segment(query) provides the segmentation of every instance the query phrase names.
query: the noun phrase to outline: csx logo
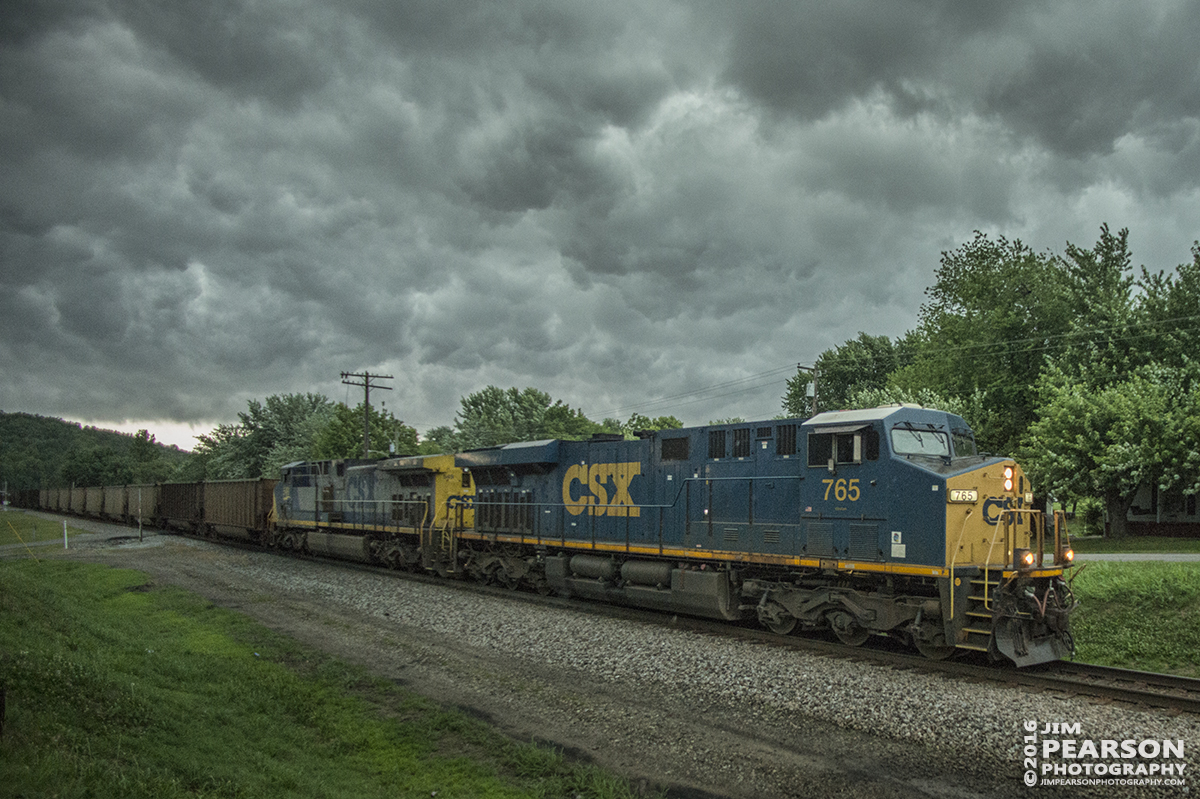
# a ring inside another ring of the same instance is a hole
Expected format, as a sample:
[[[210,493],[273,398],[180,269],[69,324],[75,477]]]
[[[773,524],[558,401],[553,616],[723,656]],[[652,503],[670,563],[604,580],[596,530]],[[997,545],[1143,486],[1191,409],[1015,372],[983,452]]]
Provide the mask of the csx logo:
[[[982,513],[983,519],[986,524],[994,526],[998,524],[1006,511],[1015,508],[1019,508],[1023,505],[1019,500],[1015,501],[1009,497],[1004,498],[990,497],[984,502]],[[1015,515],[1011,521],[1016,521],[1017,517]]]
[[[628,489],[633,478],[641,473],[641,462],[577,464],[567,468],[562,485],[563,503],[572,515],[581,515],[585,510],[592,516],[640,517],[640,508],[635,506]],[[612,495],[608,492],[612,485]]]

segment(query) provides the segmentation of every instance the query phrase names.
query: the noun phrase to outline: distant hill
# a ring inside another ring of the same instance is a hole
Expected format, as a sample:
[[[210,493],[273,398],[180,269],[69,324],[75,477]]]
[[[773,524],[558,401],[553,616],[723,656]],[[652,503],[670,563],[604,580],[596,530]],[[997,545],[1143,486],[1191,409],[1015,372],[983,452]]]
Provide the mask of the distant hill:
[[[7,482],[8,491],[45,487],[155,482],[169,479],[188,458],[188,454],[177,447],[159,444],[145,430],[133,435],[83,425],[56,418],[23,413],[0,412],[0,489]]]

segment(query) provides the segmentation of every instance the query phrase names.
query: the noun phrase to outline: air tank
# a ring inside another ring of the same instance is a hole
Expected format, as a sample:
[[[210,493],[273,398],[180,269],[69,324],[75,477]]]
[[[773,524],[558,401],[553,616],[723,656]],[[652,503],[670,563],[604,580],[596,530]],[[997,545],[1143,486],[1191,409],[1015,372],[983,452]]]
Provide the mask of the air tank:
[[[612,558],[592,555],[576,555],[570,559],[570,569],[576,576],[611,581],[616,576],[616,564]]]
[[[670,587],[673,566],[668,563],[649,561],[628,561],[621,566],[620,574],[624,581],[631,584],[661,587]]]

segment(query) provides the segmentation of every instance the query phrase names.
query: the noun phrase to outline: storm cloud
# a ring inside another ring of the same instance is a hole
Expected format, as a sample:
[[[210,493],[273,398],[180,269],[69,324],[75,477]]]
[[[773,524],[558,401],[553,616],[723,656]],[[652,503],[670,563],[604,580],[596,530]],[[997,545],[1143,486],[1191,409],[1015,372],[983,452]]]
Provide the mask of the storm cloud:
[[[0,408],[95,421],[229,422],[251,397],[316,390],[342,400],[342,370],[395,374],[387,406],[419,430],[451,422],[460,396],[489,384],[539,387],[598,418],[640,410],[700,423],[724,416],[764,417],[778,413],[788,369],[861,332],[897,335],[911,327],[942,252],[968,240],[976,229],[1060,252],[1067,240],[1090,247],[1102,224],[1130,228],[1135,259],[1157,270],[1185,261],[1200,227],[1200,7],[1192,2],[842,2],[815,6],[784,2],[444,2],[276,0],[156,3],[139,0],[16,1],[0,16]]]

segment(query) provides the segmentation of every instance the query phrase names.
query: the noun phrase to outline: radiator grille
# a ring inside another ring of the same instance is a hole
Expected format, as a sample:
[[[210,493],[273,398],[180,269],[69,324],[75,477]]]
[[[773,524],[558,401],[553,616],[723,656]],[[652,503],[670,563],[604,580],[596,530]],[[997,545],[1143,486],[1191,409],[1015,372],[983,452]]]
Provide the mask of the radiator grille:
[[[879,550],[879,528],[877,524],[851,523],[849,527],[849,549],[848,554],[851,559],[866,560],[878,560],[880,555]]]
[[[807,538],[806,553],[810,555],[827,556],[833,556],[833,529],[832,524],[825,522],[810,522],[807,526]]]

